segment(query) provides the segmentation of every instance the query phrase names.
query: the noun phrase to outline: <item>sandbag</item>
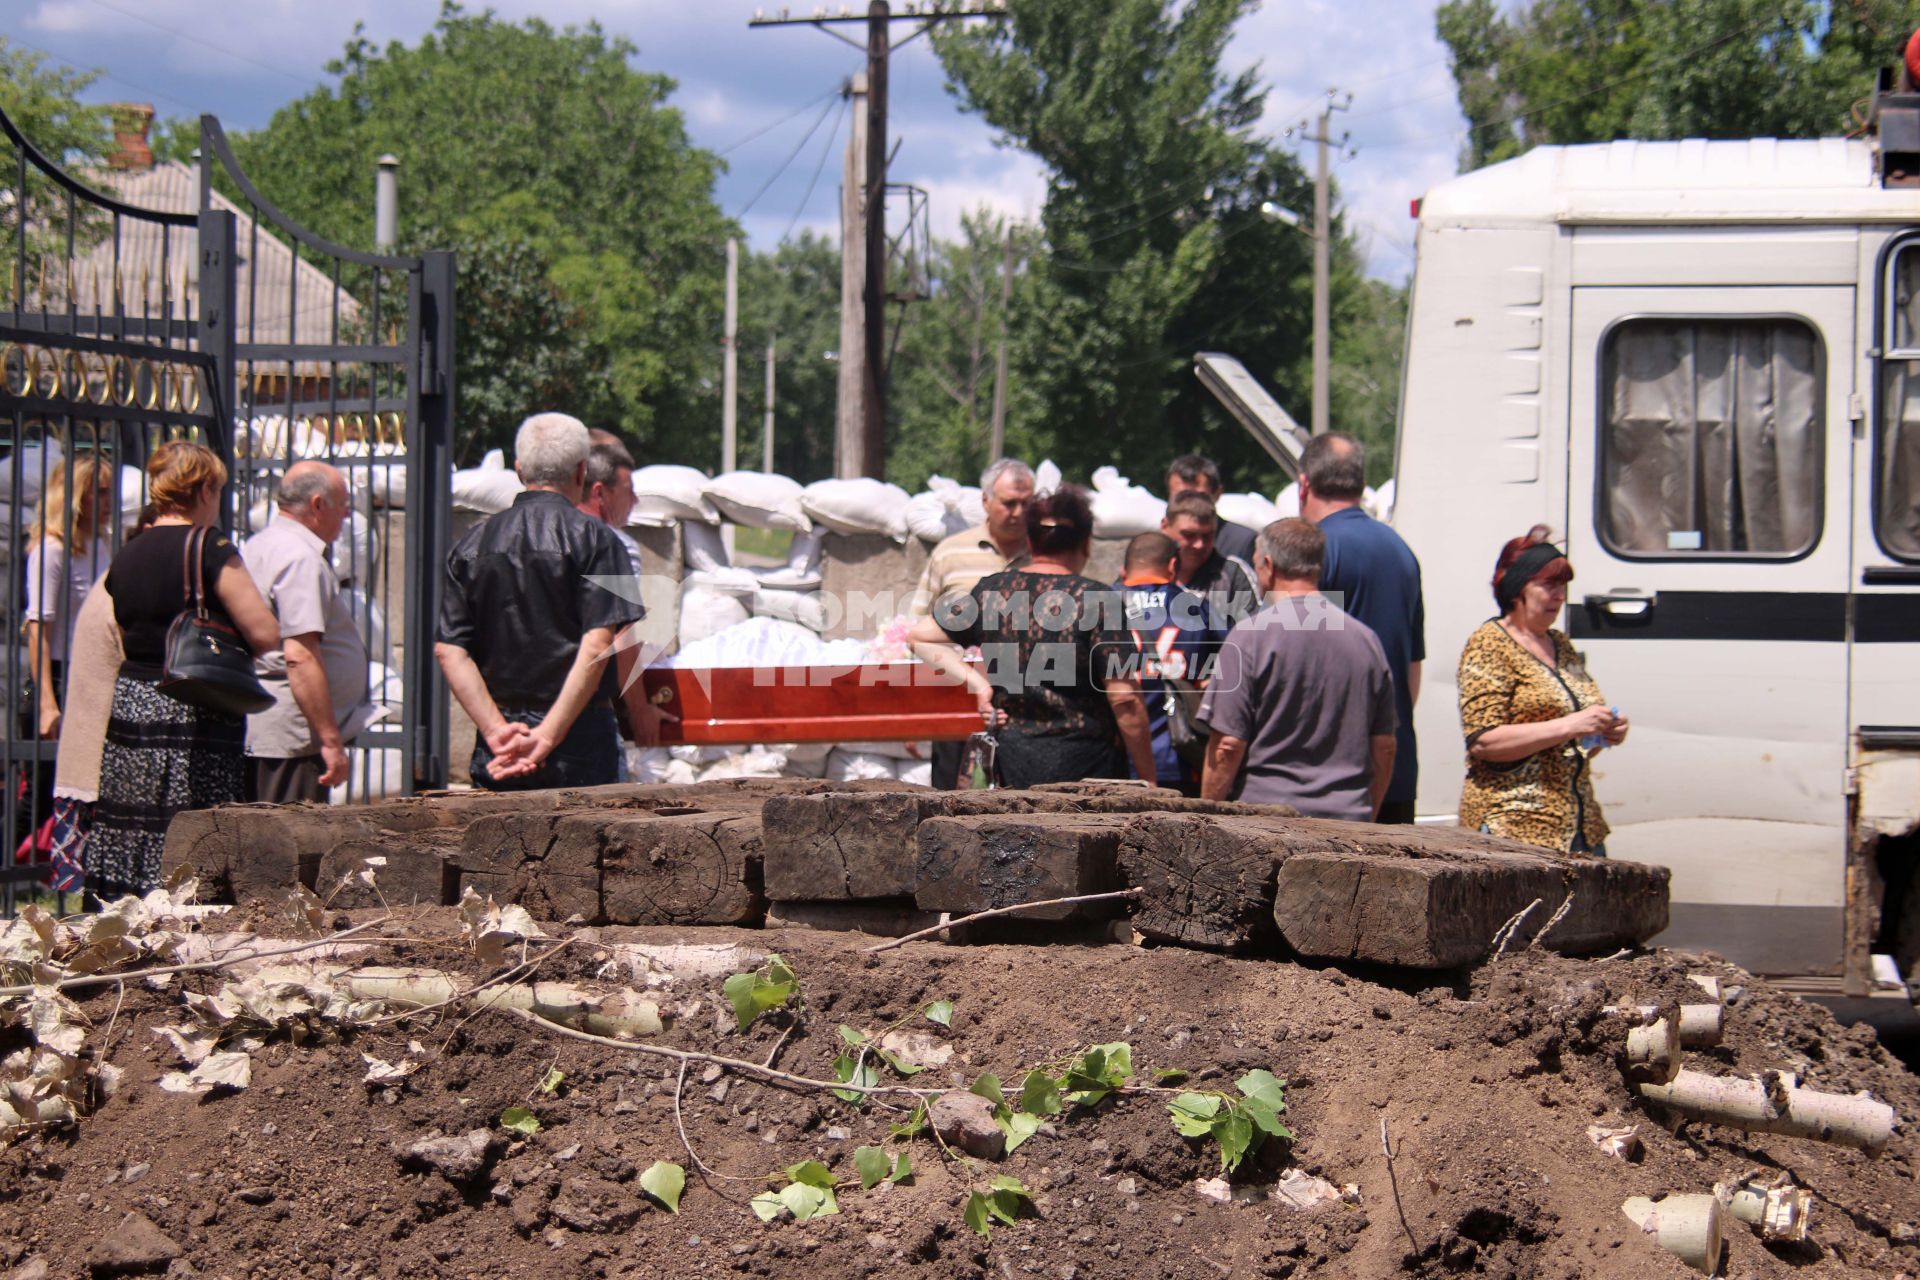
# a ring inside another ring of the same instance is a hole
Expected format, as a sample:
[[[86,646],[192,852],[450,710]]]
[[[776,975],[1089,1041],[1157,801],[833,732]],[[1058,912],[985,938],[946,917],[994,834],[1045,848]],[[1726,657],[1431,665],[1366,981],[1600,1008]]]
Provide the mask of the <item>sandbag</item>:
[[[681,585],[677,636],[679,647],[683,653],[691,647],[748,620],[750,591],[745,593],[714,584],[707,580],[707,575],[691,575]]]
[[[1300,499],[1298,482],[1294,481],[1284,487],[1276,497],[1274,505],[1275,509],[1273,519],[1279,519],[1295,517],[1300,516]]]
[[[909,499],[902,517],[909,533],[925,541],[934,542],[984,523],[985,513],[980,490],[937,475],[928,478],[928,490]]]
[[[699,771],[698,780],[702,782],[716,781],[732,778],[770,778],[782,776],[788,762],[783,754],[756,748],[735,752]]]
[[[709,573],[730,568],[730,560],[719,526],[690,520],[682,524],[683,562],[687,570]]]
[[[904,542],[906,535],[906,508],[911,499],[901,487],[868,477],[845,479],[825,479],[809,485],[802,491],[801,508],[812,520],[828,529],[845,534],[876,533]]]
[[[895,760],[908,761],[931,760],[932,743],[924,741],[855,741],[838,744],[845,750],[884,757]]]
[[[127,464],[121,464],[119,476],[119,495],[122,531],[123,537],[133,532],[137,527],[141,512],[147,501],[147,480],[144,469]]]
[[[1092,511],[1094,524],[1094,536],[1098,538],[1123,539],[1159,529],[1165,513],[1165,502],[1143,488],[1133,485],[1112,466],[1102,466],[1093,473]]]
[[[44,442],[29,444],[17,452],[20,471],[17,492],[14,477],[15,454],[0,455],[0,501],[16,505],[24,510],[37,508],[44,482],[64,467],[64,451],[58,439],[48,438]]]
[[[1221,520],[1240,525],[1257,533],[1278,518],[1276,505],[1263,495],[1250,493],[1223,493],[1215,506]]]
[[[1372,504],[1368,507],[1369,513],[1382,522],[1391,522],[1394,508],[1396,485],[1395,479],[1389,478],[1372,494]],[[1363,506],[1367,504],[1363,498]]]
[[[900,781],[916,785],[929,787],[933,785],[931,760],[924,761],[896,761],[896,777]]]
[[[825,606],[820,593],[764,587],[753,591],[750,607],[753,616],[780,619],[798,624],[816,632],[824,632],[829,624]]]
[[[837,748],[829,755],[826,765],[826,776],[833,781],[895,780],[896,776],[895,762],[886,756]]]
[[[824,529],[816,528],[806,532],[797,532],[792,535],[787,564],[775,567],[754,567],[752,571],[763,586],[795,590],[811,590],[819,588],[823,581]]]
[[[802,487],[790,478],[776,474],[748,471],[733,471],[713,478],[703,489],[704,497],[726,518],[749,527],[806,531],[811,528],[810,520],[801,507]]]
[[[349,509],[340,535],[331,549],[331,559],[337,577],[341,583],[374,584],[378,555],[378,539],[371,520],[359,511]]]
[[[458,509],[475,511],[490,515],[506,510],[525,488],[516,473],[506,466],[503,450],[496,449],[487,451],[479,467],[457,470],[454,474],[452,484],[452,505]]]
[[[1034,468],[1035,493],[1044,493],[1058,490],[1063,482],[1063,476],[1058,466],[1049,459],[1045,459]]]
[[[633,516],[635,522],[666,522],[681,520],[712,524],[718,522],[719,515],[703,494],[708,480],[704,473],[692,467],[666,464],[654,464],[633,470],[632,479],[636,500]]]

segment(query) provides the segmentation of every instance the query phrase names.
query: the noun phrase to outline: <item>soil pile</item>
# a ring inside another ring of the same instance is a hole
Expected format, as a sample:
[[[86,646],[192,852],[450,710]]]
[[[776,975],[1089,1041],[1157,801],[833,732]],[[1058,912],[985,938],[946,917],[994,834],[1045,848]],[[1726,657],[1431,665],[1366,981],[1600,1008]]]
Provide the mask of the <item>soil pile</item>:
[[[88,1043],[125,1072],[115,1097],[71,1128],[16,1134],[0,1158],[0,1274],[270,1276],[903,1276],[1185,1277],[1694,1275],[1621,1215],[1627,1196],[1706,1192],[1756,1171],[1787,1172],[1813,1193],[1812,1235],[1800,1244],[1765,1244],[1743,1223],[1729,1222],[1726,1275],[1920,1275],[1920,1082],[1857,1029],[1714,960],[1656,952],[1592,962],[1528,950],[1459,975],[1370,975],[1182,950],[1069,945],[910,945],[867,956],[864,937],[797,930],[609,928],[581,931],[537,975],[589,985],[614,975],[616,943],[727,942],[783,956],[798,977],[802,1013],[765,1013],[742,1033],[716,976],[658,990],[668,1030],[652,1042],[831,1080],[847,1027],[874,1032],[897,1023],[927,1038],[910,1052],[930,1066],[905,1084],[964,1088],[986,1071],[1015,1087],[1027,1070],[1101,1043],[1130,1043],[1135,1084],[1176,1069],[1193,1089],[1222,1090],[1256,1067],[1285,1079],[1289,1140],[1268,1140],[1233,1175],[1237,1201],[1217,1202],[1195,1188],[1220,1174],[1219,1146],[1175,1132],[1164,1093],[1133,1093],[1059,1114],[1004,1160],[959,1162],[928,1137],[889,1138],[913,1104],[898,1095],[850,1105],[829,1094],[558,1036],[503,1012],[456,1007],[253,1049],[250,1086],[196,1097],[157,1087],[180,1057],[154,1028],[181,1023],[183,992],[215,993],[231,975],[184,974],[159,991],[138,983],[75,993],[94,1027]],[[1694,1123],[1672,1131],[1633,1098],[1623,1076],[1624,1023],[1605,1007],[1700,1000],[1691,972],[1744,988],[1729,1004],[1724,1043],[1686,1053],[1689,1068],[1727,1075],[1791,1069],[1806,1088],[1874,1094],[1904,1122],[1883,1154]],[[434,908],[396,913],[357,963],[436,966],[472,984],[491,975],[463,942],[458,912]],[[823,1162],[839,1183],[836,1216],[761,1222],[747,1202],[807,1160]],[[1029,1190],[1032,1204],[984,1238],[962,1220],[967,1196],[1004,1174]],[[912,1179],[861,1191],[853,1152],[868,1144],[911,1153]],[[1308,1210],[1266,1194],[1291,1169],[1357,1190]],[[688,1181],[676,1215],[642,1192],[640,1177],[658,1160],[685,1165]],[[1646,1152],[1638,1164],[1607,1155],[1587,1134],[1592,1125],[1636,1128]],[[369,1081],[370,1059],[417,1066],[400,1081]],[[518,1106],[539,1122],[531,1136],[500,1124]],[[950,1028],[921,1016],[938,999],[953,1002]],[[7,1029],[0,1053],[25,1045],[25,1030]],[[286,937],[287,925],[261,913],[260,931]]]

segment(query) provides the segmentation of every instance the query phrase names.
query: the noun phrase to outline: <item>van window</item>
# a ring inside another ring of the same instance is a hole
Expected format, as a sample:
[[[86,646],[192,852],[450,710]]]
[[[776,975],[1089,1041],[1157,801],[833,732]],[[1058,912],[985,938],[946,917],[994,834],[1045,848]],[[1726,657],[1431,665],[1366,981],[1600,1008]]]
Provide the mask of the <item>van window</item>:
[[[1610,330],[1601,352],[1600,485],[1597,514],[1601,540],[1614,553],[1637,558],[1794,557],[1811,549],[1819,533],[1823,406],[1820,341],[1809,323],[1791,318],[1645,318],[1623,321]]]
[[[1897,558],[1920,560],[1920,243],[1902,247],[1891,259],[1886,302],[1886,356],[1882,361],[1875,475],[1875,520],[1877,537],[1883,549]]]

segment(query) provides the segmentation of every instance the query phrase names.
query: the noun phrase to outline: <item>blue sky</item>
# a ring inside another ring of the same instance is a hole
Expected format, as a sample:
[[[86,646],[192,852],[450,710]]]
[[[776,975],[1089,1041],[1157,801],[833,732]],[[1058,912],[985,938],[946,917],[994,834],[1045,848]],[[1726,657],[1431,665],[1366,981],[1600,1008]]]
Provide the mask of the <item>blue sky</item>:
[[[865,62],[862,54],[810,27],[748,29],[747,22],[766,0],[495,0],[494,11],[511,20],[535,14],[557,26],[593,21],[639,46],[637,65],[679,81],[672,102],[683,111],[695,142],[728,153],[716,195],[758,248],[772,246],[791,227],[833,233],[837,225],[837,183],[848,121],[832,90]],[[1400,0],[1277,0],[1244,20],[1228,52],[1232,70],[1258,64],[1269,87],[1266,129],[1277,137],[1316,107],[1330,86],[1353,92],[1353,108],[1334,127],[1350,130],[1357,155],[1336,166],[1343,206],[1364,241],[1372,273],[1400,281],[1411,269],[1410,201],[1453,173],[1464,131],[1429,3]],[[275,109],[326,80],[323,68],[362,22],[373,42],[416,41],[435,22],[439,0],[14,0],[0,11],[0,36],[69,64],[104,71],[87,96],[97,101],[151,101],[162,115],[189,116],[212,110],[230,129],[261,126]],[[934,233],[951,234],[963,211],[985,205],[1017,218],[1035,216],[1045,192],[1040,166],[1018,151],[999,146],[986,124],[958,109],[924,37],[896,53],[891,74],[891,133],[902,141],[890,176],[929,189]]]

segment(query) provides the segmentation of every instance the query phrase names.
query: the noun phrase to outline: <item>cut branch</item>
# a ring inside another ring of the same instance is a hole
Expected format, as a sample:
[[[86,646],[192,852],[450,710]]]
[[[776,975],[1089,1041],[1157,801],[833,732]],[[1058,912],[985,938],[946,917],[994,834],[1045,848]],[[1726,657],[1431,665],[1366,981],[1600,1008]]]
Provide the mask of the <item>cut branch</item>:
[[[1124,890],[1041,900],[985,910],[960,917],[864,949],[865,954],[881,952],[970,923],[990,918],[1015,914],[1036,909],[1123,899],[1139,898],[1144,892],[1143,888],[1133,887]]]

